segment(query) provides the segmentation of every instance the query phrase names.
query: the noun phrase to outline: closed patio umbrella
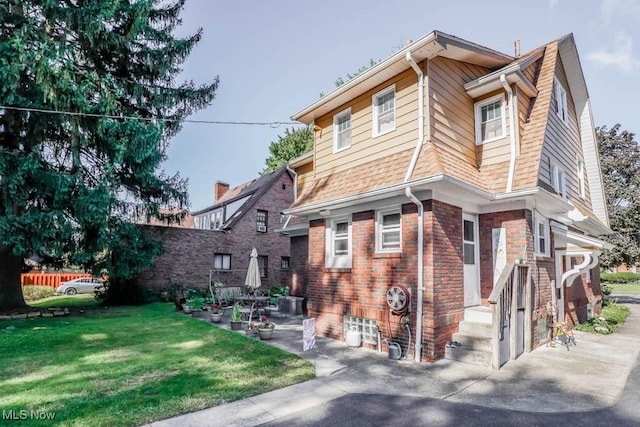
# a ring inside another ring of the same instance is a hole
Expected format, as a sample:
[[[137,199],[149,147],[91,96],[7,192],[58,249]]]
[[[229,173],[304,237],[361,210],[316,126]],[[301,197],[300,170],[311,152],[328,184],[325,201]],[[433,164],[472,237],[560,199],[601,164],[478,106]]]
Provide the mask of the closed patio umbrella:
[[[261,282],[260,273],[258,262],[258,254],[256,248],[254,247],[251,252],[249,264],[247,274],[245,281],[245,286],[248,292],[252,293],[261,286]]]

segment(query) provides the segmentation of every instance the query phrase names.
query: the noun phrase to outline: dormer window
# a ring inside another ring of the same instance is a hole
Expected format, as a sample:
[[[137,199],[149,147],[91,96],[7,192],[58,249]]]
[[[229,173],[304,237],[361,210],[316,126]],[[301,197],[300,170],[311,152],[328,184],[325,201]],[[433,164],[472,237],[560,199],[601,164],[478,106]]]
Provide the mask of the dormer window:
[[[373,112],[373,137],[375,137],[395,130],[395,85],[394,85],[374,95],[372,100]]]
[[[479,102],[475,104],[476,143],[478,145],[505,137],[506,133],[506,125],[504,103],[504,98],[501,94]]]
[[[567,95],[566,91],[558,79],[554,77],[554,84],[555,106],[555,111],[559,118],[566,124],[568,123]]]
[[[334,144],[333,151],[335,153],[350,147],[351,143],[351,111],[350,108],[339,113],[334,116],[334,136],[333,140]]]

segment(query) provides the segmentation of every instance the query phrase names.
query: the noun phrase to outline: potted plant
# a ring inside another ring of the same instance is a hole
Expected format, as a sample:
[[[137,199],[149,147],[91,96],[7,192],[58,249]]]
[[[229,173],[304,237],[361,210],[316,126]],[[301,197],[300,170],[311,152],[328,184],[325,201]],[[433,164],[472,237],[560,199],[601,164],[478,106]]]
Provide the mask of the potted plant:
[[[215,323],[219,323],[222,319],[223,315],[223,311],[220,306],[220,305],[216,303],[211,306],[210,311],[210,317],[212,322]]]
[[[275,323],[269,321],[267,317],[263,316],[260,323],[258,325],[257,329],[259,337],[263,340],[268,340],[272,338],[273,332],[276,326]]]
[[[240,306],[239,302],[234,303],[234,304],[232,309],[230,322],[232,331],[233,330],[240,330],[242,327],[242,318],[240,310]]]

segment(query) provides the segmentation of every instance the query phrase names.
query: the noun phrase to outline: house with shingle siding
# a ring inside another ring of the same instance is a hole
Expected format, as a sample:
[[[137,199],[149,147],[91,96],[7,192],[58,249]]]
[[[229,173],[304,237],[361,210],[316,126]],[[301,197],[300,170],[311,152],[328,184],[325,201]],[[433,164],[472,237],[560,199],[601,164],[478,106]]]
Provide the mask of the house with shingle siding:
[[[599,281],[598,256],[609,245],[597,236],[610,233],[588,93],[573,35],[568,35],[516,58],[442,32],[435,31],[410,44],[294,115],[292,119],[315,126],[313,152],[289,163],[296,176],[296,199],[285,213],[296,220],[281,229],[292,237],[292,245],[306,241],[306,293],[308,314],[316,318],[317,334],[344,340],[349,331],[356,331],[366,346],[384,351],[389,340],[399,344],[403,353],[417,361],[433,361],[444,357],[480,361],[496,367],[548,341],[553,323],[577,324],[600,310],[602,298]]]

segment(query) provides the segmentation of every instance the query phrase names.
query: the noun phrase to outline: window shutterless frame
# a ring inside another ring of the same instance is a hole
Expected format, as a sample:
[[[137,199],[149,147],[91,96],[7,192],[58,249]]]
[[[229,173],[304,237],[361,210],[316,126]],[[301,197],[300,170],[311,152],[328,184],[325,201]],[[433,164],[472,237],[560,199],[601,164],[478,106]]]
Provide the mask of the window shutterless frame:
[[[504,103],[504,95],[497,95],[481,101],[474,104],[475,118],[476,145],[479,145],[506,137],[506,121]]]
[[[372,136],[375,137],[385,134],[394,130],[396,126],[395,119],[395,106],[396,102],[395,89],[395,84],[377,93],[372,96]]]
[[[336,153],[350,147],[351,145],[351,109],[349,108],[335,115],[333,121],[333,152]]]

